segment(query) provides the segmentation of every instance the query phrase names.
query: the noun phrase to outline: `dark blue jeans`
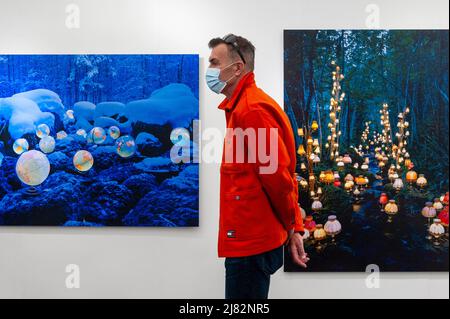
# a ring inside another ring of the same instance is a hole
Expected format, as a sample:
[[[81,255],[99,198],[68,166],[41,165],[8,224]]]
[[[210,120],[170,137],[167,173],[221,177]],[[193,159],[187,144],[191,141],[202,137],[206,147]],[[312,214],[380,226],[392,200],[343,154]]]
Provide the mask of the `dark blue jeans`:
[[[283,266],[283,246],[282,246],[271,251],[253,256],[226,258],[225,263],[226,272],[225,295],[225,299],[267,299],[268,297],[270,282],[270,276]]]

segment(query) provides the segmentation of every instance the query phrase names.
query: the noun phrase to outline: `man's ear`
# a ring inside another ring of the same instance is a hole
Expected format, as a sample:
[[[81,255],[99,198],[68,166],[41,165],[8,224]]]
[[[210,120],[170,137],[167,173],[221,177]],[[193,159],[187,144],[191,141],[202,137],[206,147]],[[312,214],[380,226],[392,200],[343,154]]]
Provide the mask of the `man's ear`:
[[[242,62],[237,62],[236,65],[236,72],[235,70],[236,76],[241,76],[245,71],[245,64]]]

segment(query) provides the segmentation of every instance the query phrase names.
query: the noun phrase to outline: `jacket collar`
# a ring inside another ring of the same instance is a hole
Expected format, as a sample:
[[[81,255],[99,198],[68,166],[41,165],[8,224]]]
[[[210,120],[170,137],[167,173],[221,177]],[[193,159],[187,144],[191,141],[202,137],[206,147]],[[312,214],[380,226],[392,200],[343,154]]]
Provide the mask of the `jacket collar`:
[[[244,89],[250,86],[255,85],[254,72],[250,72],[244,76],[240,81],[236,87],[235,90],[232,95],[230,99],[226,98],[218,107],[218,108],[226,111],[230,111],[234,109],[241,94]]]

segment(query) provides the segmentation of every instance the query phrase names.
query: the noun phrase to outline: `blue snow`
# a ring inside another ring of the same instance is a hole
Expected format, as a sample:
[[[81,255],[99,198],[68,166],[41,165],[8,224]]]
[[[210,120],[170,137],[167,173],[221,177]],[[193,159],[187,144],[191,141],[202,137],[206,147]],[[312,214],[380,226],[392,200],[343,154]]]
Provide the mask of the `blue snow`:
[[[44,89],[37,89],[28,91],[16,94],[11,97],[20,97],[29,99],[35,102],[39,107],[42,112],[50,112],[58,114],[62,119],[65,111],[65,108],[63,104],[61,99],[58,94],[50,90]]]
[[[149,124],[163,125],[169,122],[174,127],[189,127],[192,120],[198,118],[198,100],[188,86],[176,83],[157,90],[153,92],[150,98],[131,102],[126,105],[125,114],[128,119],[133,122],[140,121]]]
[[[47,124],[51,130],[54,126],[55,116],[49,112],[42,112],[37,103],[27,98],[15,96],[17,97],[4,98],[0,98],[0,119],[9,121],[8,130],[12,138],[15,139],[19,138],[28,133],[34,133],[38,124]]]

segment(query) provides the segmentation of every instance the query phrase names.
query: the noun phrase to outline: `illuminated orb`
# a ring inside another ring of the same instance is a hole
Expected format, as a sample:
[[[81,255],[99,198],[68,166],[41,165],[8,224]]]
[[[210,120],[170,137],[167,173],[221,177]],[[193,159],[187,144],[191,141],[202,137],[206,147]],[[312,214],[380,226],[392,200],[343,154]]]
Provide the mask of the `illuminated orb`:
[[[61,140],[67,137],[69,135],[64,131],[59,131],[56,136],[58,140]]]
[[[77,170],[81,172],[85,172],[91,169],[94,163],[93,155],[89,152],[84,150],[80,150],[74,155],[73,160],[73,164]]]
[[[116,139],[120,137],[120,129],[116,126],[112,126],[108,129],[108,133],[111,138],[115,140]]]
[[[39,124],[36,130],[36,135],[40,138],[42,138],[49,135],[50,133],[50,128],[45,124]]]
[[[87,138],[88,143],[102,144],[106,139],[106,133],[104,129],[100,127],[94,127],[90,132]]]
[[[73,120],[75,118],[74,115],[74,111],[72,110],[67,110],[66,113],[67,118],[70,118],[68,119]]]
[[[76,133],[77,135],[82,137],[85,138],[86,138],[87,134],[85,130],[83,129],[78,129]]]
[[[118,155],[124,158],[130,157],[131,156],[135,153],[136,149],[136,144],[134,140],[131,136],[123,136],[119,138],[118,138],[116,142],[116,150]]]
[[[55,139],[51,136],[46,136],[42,138],[39,143],[39,148],[40,148],[42,152],[47,153],[47,154],[53,152],[55,148]]]
[[[14,142],[13,147],[14,152],[19,155],[23,153],[24,152],[28,151],[29,147],[29,145],[26,139],[22,138],[19,138]]]
[[[45,181],[48,176],[50,172],[50,164],[45,154],[36,150],[32,150],[22,153],[18,160],[16,164],[16,173],[20,180],[25,184],[31,186],[36,186],[41,184]]]

